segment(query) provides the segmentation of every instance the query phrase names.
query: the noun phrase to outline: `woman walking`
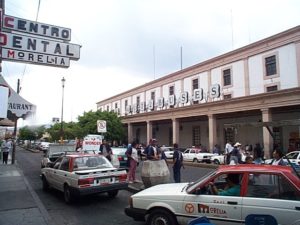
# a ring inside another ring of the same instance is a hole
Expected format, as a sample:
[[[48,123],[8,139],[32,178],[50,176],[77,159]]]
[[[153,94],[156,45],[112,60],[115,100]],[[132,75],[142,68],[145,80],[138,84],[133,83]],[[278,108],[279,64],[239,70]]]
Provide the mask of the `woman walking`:
[[[129,162],[128,180],[129,184],[130,183],[136,182],[136,171],[138,160],[138,153],[136,148],[137,146],[137,144],[134,140],[131,144],[131,146],[127,149],[126,154],[128,158]]]

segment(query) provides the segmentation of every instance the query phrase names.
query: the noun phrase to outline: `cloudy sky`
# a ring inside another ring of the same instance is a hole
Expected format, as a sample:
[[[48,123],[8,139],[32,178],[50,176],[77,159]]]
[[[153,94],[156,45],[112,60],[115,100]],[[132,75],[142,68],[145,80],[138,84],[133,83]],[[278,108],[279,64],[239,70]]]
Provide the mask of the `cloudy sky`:
[[[84,111],[95,110],[97,102],[127,90],[174,72],[181,69],[181,47],[182,49],[182,63],[183,69],[187,67],[294,27],[300,25],[300,1],[296,0],[206,0],[90,0],[83,1],[77,0],[40,0],[40,8],[38,0],[5,0],[5,14],[21,18],[40,22],[72,29],[72,36],[71,43],[82,45],[79,61],[72,61],[68,69],[18,63],[14,62],[3,62],[2,67],[3,75],[7,82],[16,90],[17,79],[21,79],[21,90],[20,95],[37,106],[36,116],[32,120],[22,121],[18,124],[41,124],[50,123],[53,117],[61,118],[61,108],[62,94],[61,79],[65,76],[64,121],[75,121]]]

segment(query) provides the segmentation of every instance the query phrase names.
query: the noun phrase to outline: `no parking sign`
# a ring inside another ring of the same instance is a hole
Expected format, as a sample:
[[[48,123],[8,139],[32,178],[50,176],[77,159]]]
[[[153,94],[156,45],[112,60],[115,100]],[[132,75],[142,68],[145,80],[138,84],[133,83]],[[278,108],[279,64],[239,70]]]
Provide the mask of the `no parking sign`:
[[[104,120],[97,120],[97,130],[100,134],[101,133],[107,132],[106,125],[106,121]]]

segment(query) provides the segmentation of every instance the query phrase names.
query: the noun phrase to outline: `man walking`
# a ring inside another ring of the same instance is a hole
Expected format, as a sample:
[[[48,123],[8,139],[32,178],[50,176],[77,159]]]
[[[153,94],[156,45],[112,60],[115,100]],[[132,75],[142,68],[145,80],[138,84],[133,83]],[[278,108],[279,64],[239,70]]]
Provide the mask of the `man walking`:
[[[179,150],[178,148],[178,144],[176,143],[174,143],[173,148],[174,146],[173,163],[173,172],[174,182],[176,183],[180,183],[181,181],[181,167],[183,167],[183,158],[182,154]]]

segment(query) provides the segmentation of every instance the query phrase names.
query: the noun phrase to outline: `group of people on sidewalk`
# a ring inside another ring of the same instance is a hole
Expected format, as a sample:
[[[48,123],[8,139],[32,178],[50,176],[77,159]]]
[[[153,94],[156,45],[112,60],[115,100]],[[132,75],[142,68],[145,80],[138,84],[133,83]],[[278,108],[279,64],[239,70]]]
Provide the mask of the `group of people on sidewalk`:
[[[252,153],[252,148],[251,150],[246,149],[246,153],[249,153],[250,150],[251,152],[253,156],[249,155],[246,156],[244,162],[242,160],[242,148],[241,150],[242,144],[238,142],[236,142],[232,147],[232,143],[228,140],[225,146],[225,163],[228,164],[234,165],[243,163],[250,164],[252,163],[257,164],[263,164],[264,162],[264,156],[263,149],[259,143],[256,143]],[[272,154],[273,158],[270,164],[275,165],[287,165],[287,164],[283,159],[284,154],[278,148],[274,148],[273,152]]]
[[[6,138],[2,141],[1,146],[1,150],[0,159],[2,154],[2,156],[3,164],[7,164],[8,162],[8,157],[10,152],[12,148],[12,143],[11,139],[7,138]]]
[[[133,183],[136,182],[136,176],[135,178],[136,171],[138,164],[138,152],[137,148],[138,144],[134,141],[130,144],[129,144],[127,149],[126,154],[128,158],[128,168],[129,166],[128,175],[128,179],[129,183]],[[155,139],[150,139],[148,146],[141,152],[142,156],[143,156],[148,160],[165,160],[167,159],[164,153],[164,151],[159,151],[157,144],[157,140]],[[181,173],[180,171],[183,166],[183,157],[182,152],[180,152],[178,148],[178,144],[174,143],[173,145],[174,149],[173,158],[173,174],[174,182],[176,183],[180,183],[181,181]]]

